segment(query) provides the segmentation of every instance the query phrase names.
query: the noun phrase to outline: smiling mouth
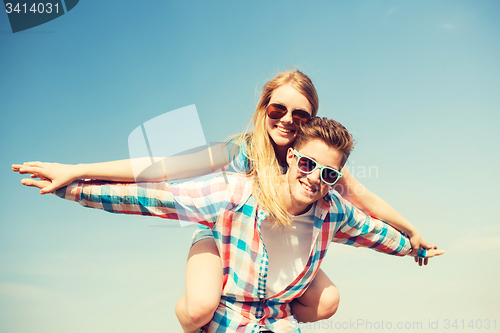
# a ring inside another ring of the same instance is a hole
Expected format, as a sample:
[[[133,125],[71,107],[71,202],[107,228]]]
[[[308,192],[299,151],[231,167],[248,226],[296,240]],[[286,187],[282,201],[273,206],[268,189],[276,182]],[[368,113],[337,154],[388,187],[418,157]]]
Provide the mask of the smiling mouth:
[[[317,193],[319,189],[318,188],[316,185],[308,185],[305,183],[299,180],[299,181],[303,188],[306,192],[311,194],[312,195]]]
[[[275,125],[275,128],[277,128],[279,132],[285,134],[285,135],[294,134],[295,132],[296,131],[290,128],[287,128],[279,125]]]

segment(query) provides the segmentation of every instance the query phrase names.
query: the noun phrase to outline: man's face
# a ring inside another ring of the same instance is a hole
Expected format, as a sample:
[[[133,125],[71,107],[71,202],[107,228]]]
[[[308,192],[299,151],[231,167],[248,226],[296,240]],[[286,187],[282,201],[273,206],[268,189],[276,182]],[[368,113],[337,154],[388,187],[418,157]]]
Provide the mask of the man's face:
[[[288,171],[286,175],[289,191],[289,198],[286,199],[288,212],[293,215],[297,215],[306,211],[310,205],[321,198],[326,195],[330,187],[321,180],[319,168],[308,174],[304,173],[297,169],[297,158],[293,153],[292,149],[288,149],[287,160],[289,167]],[[340,171],[340,165],[343,155],[340,151],[327,145],[321,140],[317,139],[313,139],[297,149],[300,154],[305,155],[320,164],[334,169]]]

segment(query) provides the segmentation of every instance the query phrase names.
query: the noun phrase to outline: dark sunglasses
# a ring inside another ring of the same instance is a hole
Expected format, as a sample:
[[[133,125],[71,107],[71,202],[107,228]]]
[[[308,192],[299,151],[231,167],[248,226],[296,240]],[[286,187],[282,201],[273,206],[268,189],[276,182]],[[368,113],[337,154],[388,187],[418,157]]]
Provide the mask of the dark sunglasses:
[[[285,116],[288,111],[287,107],[281,104],[277,103],[273,103],[268,105],[266,110],[269,118],[274,119],[279,119]],[[307,111],[300,109],[294,109],[292,112],[292,117],[295,124],[300,126],[302,123],[306,123],[311,119],[311,115]]]
[[[299,153],[293,148],[293,153],[297,158],[297,169],[304,173],[309,174],[313,172],[319,168],[320,170],[320,175],[321,179],[325,184],[330,185],[334,184],[343,176],[342,173],[330,167],[323,166],[318,163],[309,157],[306,156]]]

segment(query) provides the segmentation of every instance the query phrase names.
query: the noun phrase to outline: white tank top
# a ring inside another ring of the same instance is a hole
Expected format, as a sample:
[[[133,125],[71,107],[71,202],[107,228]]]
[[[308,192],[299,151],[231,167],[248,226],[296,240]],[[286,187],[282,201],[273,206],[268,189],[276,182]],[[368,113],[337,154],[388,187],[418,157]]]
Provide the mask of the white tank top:
[[[264,244],[268,254],[269,260],[269,264],[266,288],[266,296],[270,297],[283,290],[302,272],[306,265],[311,250],[314,219],[314,209],[310,208],[306,213],[296,216],[291,216],[291,227],[286,227],[276,226],[266,218],[262,223],[261,230]]]

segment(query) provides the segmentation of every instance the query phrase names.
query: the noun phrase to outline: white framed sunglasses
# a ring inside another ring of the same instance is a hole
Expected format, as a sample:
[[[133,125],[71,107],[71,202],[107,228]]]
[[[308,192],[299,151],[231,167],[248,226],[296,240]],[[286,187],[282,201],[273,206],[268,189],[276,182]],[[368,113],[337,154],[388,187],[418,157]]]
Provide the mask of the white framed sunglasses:
[[[297,157],[297,169],[302,172],[306,174],[310,174],[319,168],[320,170],[320,177],[323,182],[328,185],[333,185],[344,175],[340,172],[330,167],[324,166],[318,163],[313,159],[305,155],[301,154],[294,149],[292,149],[293,154]]]

